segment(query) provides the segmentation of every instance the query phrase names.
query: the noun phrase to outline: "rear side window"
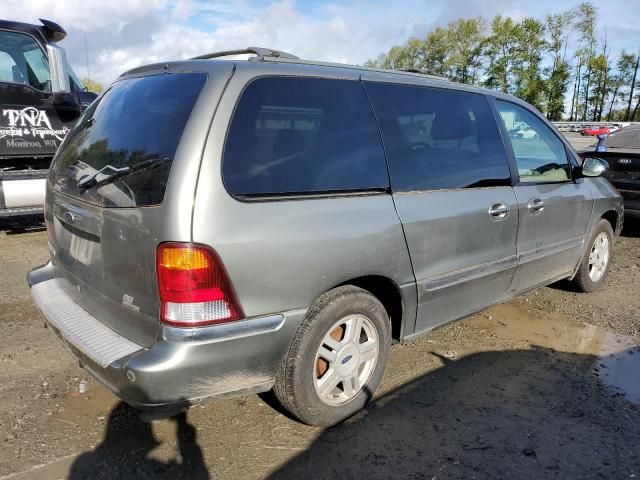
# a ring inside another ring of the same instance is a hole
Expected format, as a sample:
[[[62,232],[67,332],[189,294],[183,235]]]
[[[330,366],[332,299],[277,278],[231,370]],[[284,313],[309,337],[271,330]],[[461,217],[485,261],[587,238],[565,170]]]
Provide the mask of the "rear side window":
[[[393,191],[412,191],[499,186],[510,184],[510,173],[506,154],[499,130],[487,101],[482,95],[427,87],[367,82],[365,86],[371,97],[380,126],[389,163]]]
[[[381,140],[370,104],[361,84],[357,81],[294,77],[263,77],[255,80],[247,86],[238,103],[228,132],[223,159],[223,177],[227,190],[234,195],[250,197],[260,196],[377,190],[388,188],[388,176]]]
[[[55,189],[88,202],[105,207],[130,207],[154,205],[162,202],[172,162],[187,121],[206,79],[206,75],[193,73],[156,75],[122,80],[116,83],[97,101],[86,110],[66,139],[57,155],[51,170],[51,177]]]
[[[496,105],[509,136],[517,166],[520,182],[525,183],[539,183],[568,181],[571,177],[570,169],[564,144],[546,124],[535,115],[526,109],[513,103],[502,101],[496,101]]]

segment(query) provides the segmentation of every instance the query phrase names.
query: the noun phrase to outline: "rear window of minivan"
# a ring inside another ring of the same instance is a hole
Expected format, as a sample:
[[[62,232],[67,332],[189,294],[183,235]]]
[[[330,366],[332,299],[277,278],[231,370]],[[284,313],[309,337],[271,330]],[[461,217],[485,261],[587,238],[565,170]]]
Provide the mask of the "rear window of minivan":
[[[246,87],[238,103],[228,132],[223,159],[223,177],[226,188],[231,194],[242,197],[250,197],[386,190],[389,182],[382,143],[373,112],[363,87],[358,81],[302,77],[263,77],[255,80]]]
[[[55,189],[63,193],[103,207],[133,207],[154,205],[162,203],[171,165],[187,121],[207,76],[198,72],[155,75],[126,79],[117,82],[86,110],[63,144],[52,166],[50,177]]]

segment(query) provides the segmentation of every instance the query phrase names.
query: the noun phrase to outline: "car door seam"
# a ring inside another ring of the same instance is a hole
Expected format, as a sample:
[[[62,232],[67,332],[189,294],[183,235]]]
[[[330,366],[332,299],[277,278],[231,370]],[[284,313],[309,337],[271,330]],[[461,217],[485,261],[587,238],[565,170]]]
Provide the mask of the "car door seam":
[[[396,204],[391,180],[390,165],[382,131],[375,108],[365,84],[360,74],[359,81],[367,98],[377,127],[384,155],[389,184],[389,195],[400,226],[406,250],[406,254],[409,260],[413,279],[415,298],[415,311],[413,316],[412,333],[416,330],[420,298],[418,288],[418,282],[412,256],[410,251],[409,244],[405,230],[404,223]],[[402,335],[404,336],[407,331],[407,318],[403,318],[402,327]]]

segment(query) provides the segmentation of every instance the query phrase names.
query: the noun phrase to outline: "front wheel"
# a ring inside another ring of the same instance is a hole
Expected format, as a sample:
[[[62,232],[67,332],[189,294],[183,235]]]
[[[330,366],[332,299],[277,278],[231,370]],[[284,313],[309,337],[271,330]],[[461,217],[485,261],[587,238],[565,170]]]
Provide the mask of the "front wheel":
[[[274,393],[282,405],[292,414],[305,423],[316,426],[331,426],[347,418],[363,408],[372,397],[382,378],[390,346],[391,334],[389,317],[385,309],[378,299],[365,290],[352,286],[343,286],[330,291],[319,298],[310,309],[295,335],[292,345],[274,386]]]
[[[591,236],[589,245],[582,260],[573,282],[580,291],[585,292],[591,292],[597,289],[604,282],[609,270],[611,260],[613,255],[614,235],[613,230],[609,222],[602,218],[597,224]]]

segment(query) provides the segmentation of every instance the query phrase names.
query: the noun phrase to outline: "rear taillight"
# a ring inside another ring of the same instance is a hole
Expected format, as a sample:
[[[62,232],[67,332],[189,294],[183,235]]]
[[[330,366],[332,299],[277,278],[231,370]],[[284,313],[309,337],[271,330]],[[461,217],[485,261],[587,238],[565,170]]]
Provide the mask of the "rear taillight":
[[[174,326],[185,327],[202,326],[233,321],[243,318],[243,314],[223,265],[215,252],[207,247],[186,243],[171,243],[162,243],[157,249],[157,274],[161,305],[161,322]]]

